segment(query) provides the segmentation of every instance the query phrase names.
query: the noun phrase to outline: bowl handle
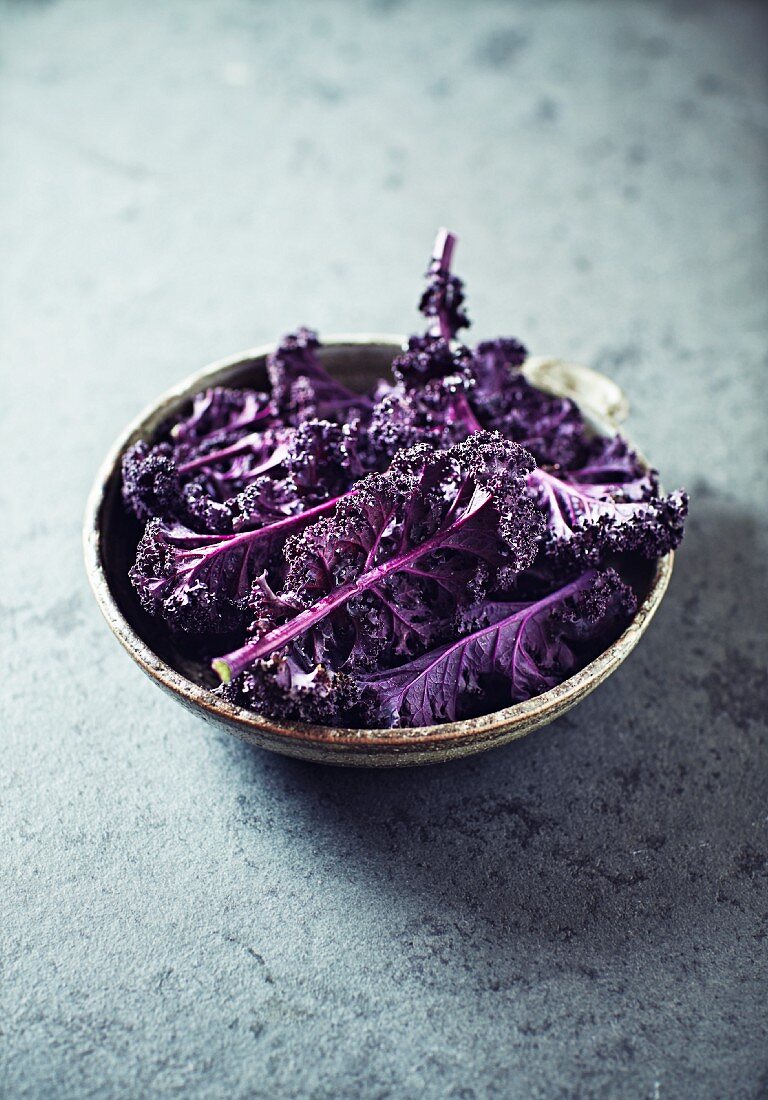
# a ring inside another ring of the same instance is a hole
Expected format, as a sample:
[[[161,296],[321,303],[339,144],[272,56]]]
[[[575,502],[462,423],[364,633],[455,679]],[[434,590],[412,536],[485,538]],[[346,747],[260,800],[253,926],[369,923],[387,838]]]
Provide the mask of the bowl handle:
[[[545,357],[531,357],[526,360],[523,370],[529,381],[546,392],[573,399],[576,403],[615,431],[626,418],[629,412],[628,400],[618,385],[606,376],[590,368],[555,358]]]

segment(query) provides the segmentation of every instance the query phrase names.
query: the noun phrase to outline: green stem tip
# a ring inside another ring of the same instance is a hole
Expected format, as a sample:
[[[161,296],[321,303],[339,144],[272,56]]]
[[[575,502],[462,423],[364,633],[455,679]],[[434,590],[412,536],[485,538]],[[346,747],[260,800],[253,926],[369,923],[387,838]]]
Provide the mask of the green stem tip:
[[[232,673],[229,665],[224,659],[216,659],[212,661],[212,667],[219,677],[222,683],[226,684],[230,682],[232,678]]]

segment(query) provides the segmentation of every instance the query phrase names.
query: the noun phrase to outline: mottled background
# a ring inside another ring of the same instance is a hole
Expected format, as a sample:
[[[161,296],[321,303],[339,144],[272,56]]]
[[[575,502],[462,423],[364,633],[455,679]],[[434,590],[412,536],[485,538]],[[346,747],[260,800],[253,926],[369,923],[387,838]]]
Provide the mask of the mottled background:
[[[157,2],[0,0],[0,181],[3,686],[0,788],[0,1091],[6,1097],[613,1098],[755,1098],[768,1096],[768,781],[766,763],[766,562],[767,98],[765,5],[668,2]],[[155,689],[113,642],[86,588],[78,538],[84,500],[97,464],[117,431],[154,396],[193,368],[305,321],[326,330],[407,330],[436,225],[455,228],[477,336],[517,334],[539,353],[563,353],[609,372],[633,404],[629,428],[674,484],[692,490],[692,521],[668,598],[639,650],[608,683],[567,717],[518,745],[439,769],[385,774],[345,773],[264,755],[206,727]]]

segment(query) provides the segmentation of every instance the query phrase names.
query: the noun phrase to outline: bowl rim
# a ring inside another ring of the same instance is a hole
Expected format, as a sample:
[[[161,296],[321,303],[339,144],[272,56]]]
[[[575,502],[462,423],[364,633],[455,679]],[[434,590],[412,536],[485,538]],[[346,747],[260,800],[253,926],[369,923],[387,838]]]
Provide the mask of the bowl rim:
[[[609,647],[567,680],[542,694],[480,717],[427,726],[368,729],[339,728],[265,717],[221,699],[171,667],[157,655],[125,618],[112,592],[101,552],[101,524],[109,487],[124,452],[168,404],[185,400],[212,381],[222,385],[226,380],[218,377],[251,361],[265,358],[277,345],[273,342],[240,351],[215,361],[184,378],[147,405],[117,436],[99,467],[87,499],[83,527],[83,545],[87,577],[101,613],[118,641],[145,673],[181,701],[237,728],[240,736],[253,741],[276,737],[296,746],[354,747],[375,750],[411,749],[420,751],[474,739],[487,744],[496,731],[508,741],[552,720],[600,684],[632,651],[656,612],[667,589],[675,562],[673,551],[658,560],[647,594],[629,625]],[[365,333],[361,334],[330,334],[323,339],[323,349],[375,345],[399,349],[405,338],[391,334]]]

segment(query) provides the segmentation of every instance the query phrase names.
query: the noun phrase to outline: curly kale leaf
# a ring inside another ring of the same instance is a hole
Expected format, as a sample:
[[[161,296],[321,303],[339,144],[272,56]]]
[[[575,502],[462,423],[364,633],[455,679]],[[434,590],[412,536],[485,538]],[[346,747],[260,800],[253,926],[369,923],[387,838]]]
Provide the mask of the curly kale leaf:
[[[314,331],[303,327],[286,336],[268,359],[267,368],[272,390],[272,399],[284,422],[298,424],[305,420],[318,418],[341,421],[349,421],[366,413],[371,403],[368,397],[356,393],[329,376],[319,360],[318,351],[321,345]]]
[[[664,496],[655,495],[653,476],[642,473],[638,479],[624,483],[609,483],[579,479],[572,481],[537,468],[529,477],[529,485],[546,519],[547,525],[542,552],[555,566],[566,569],[585,568],[602,563],[609,554],[633,551],[651,560],[678,547],[683,535],[689,497],[683,490]]]
[[[171,429],[171,438],[176,445],[198,448],[203,444],[225,446],[256,426],[262,428],[275,421],[275,410],[267,394],[255,390],[212,387],[194,396],[191,415],[178,421]]]
[[[626,499],[646,499],[658,493],[658,480],[656,472],[646,468],[636,453],[621,435],[610,436],[597,436],[589,440],[580,465],[568,469],[565,478],[570,482],[603,485],[608,492],[611,486]]]
[[[424,726],[447,722],[527,699],[558,685],[613,640],[637,608],[633,594],[612,569],[601,573],[590,571],[546,597],[530,603],[486,603],[475,610],[476,621],[470,633],[398,667],[357,677],[365,701],[381,726]]]
[[[521,448],[490,433],[479,433],[446,451],[434,451],[423,444],[399,455],[386,474],[370,475],[356,485],[356,490],[338,503],[333,516],[319,520],[285,545],[286,579],[282,597],[300,611],[269,630],[257,629],[243,647],[215,661],[213,666],[225,682],[237,676],[251,664],[296,642],[312,664],[322,663],[334,669],[373,667],[377,661],[414,655],[434,645],[451,626],[461,605],[481,599],[496,569],[521,570],[531,564],[543,525],[526,490],[526,480],[534,460]]]
[[[249,602],[253,581],[274,562],[286,538],[336,506],[333,500],[300,513],[285,517],[259,529],[229,534],[202,534],[173,521],[150,520],[139,543],[135,563],[128,573],[144,609],[151,614],[161,616],[174,631],[189,633],[222,633],[245,627],[251,614]]]
[[[589,450],[590,433],[578,406],[569,399],[546,394],[529,383],[520,370],[527,353],[524,347],[515,339],[499,339],[480,343],[474,351],[473,362],[474,385],[470,394],[470,401],[480,422],[489,429],[496,430],[531,451],[539,463],[567,469],[583,462]]]
[[[283,461],[284,475],[280,478],[260,476],[228,504],[232,527],[236,532],[274,522],[283,517],[297,514],[347,492],[364,471],[359,454],[359,434],[357,425],[338,425],[327,421],[307,420],[291,431]]]
[[[223,447],[202,445],[199,449],[188,444],[174,445],[166,441],[152,446],[140,441],[127,450],[122,459],[122,495],[127,508],[141,521],[155,517],[170,518],[194,526],[202,522],[204,531],[212,521],[212,530],[227,530],[226,511],[221,505],[263,474],[276,470],[285,463],[289,455],[288,444],[293,429],[277,428],[247,434]]]
[[[440,336],[411,336],[403,352],[393,360],[392,368],[396,385],[384,388],[374,403],[365,435],[364,460],[369,469],[385,469],[399,450],[423,443],[445,449],[483,428],[472,411],[468,396],[473,383],[470,352],[460,345],[453,347]]]
[[[122,497],[127,510],[141,521],[160,516],[179,518],[185,514],[185,509],[181,485],[174,459],[173,448],[169,443],[163,443],[153,446],[143,441],[138,441],[126,450],[122,459]]]
[[[460,344],[453,344],[438,335],[410,336],[404,349],[393,361],[392,370],[396,383],[406,391],[418,393],[425,384],[437,380],[449,379],[449,388],[466,390],[473,382],[472,356],[468,349]]]
[[[360,690],[355,680],[344,673],[336,673],[323,666],[310,666],[292,651],[289,655],[275,655],[268,659],[256,661],[251,667],[229,683],[221,684],[215,693],[233,705],[245,707],[260,714],[309,723],[338,725],[353,722],[360,698]]]
[[[313,503],[338,494],[363,475],[364,471],[358,453],[360,431],[357,423],[340,425],[323,420],[313,419],[302,422],[293,434],[288,449],[286,464],[287,472],[302,499]]]
[[[189,479],[200,485],[214,500],[227,501],[260,476],[278,470],[285,465],[289,457],[294,438],[294,429],[282,427],[248,434],[225,447],[205,449],[186,456],[179,448],[176,453],[177,468],[180,479],[185,480]]]
[[[526,348],[513,338],[480,343],[473,353],[462,345],[452,344],[437,335],[411,336],[404,351],[394,359],[392,368],[396,383],[395,390],[381,399],[385,410],[398,402],[401,422],[406,420],[410,429],[424,438],[427,431],[437,435],[442,446],[448,446],[479,430],[495,430],[530,450],[539,462],[568,469],[585,461],[590,449],[590,432],[577,406],[570,400],[546,394],[532,386],[519,370],[526,356]],[[373,417],[383,419],[375,407]]]
[[[123,497],[129,508],[140,521],[155,517],[170,519],[205,533],[225,533],[261,526],[298,513],[346,490],[364,472],[357,450],[359,433],[355,425],[340,425],[326,421],[309,420],[296,427],[271,428],[259,433],[250,433],[224,448],[205,449],[195,452],[186,445],[174,449],[168,442],[151,448],[142,442],[129,449],[123,460]]]
[[[444,449],[464,440],[473,433],[482,429],[469,404],[464,383],[454,375],[429,381],[420,389],[406,389],[399,385],[387,392],[374,406],[362,453],[368,468],[384,470],[400,450],[422,443]]]

